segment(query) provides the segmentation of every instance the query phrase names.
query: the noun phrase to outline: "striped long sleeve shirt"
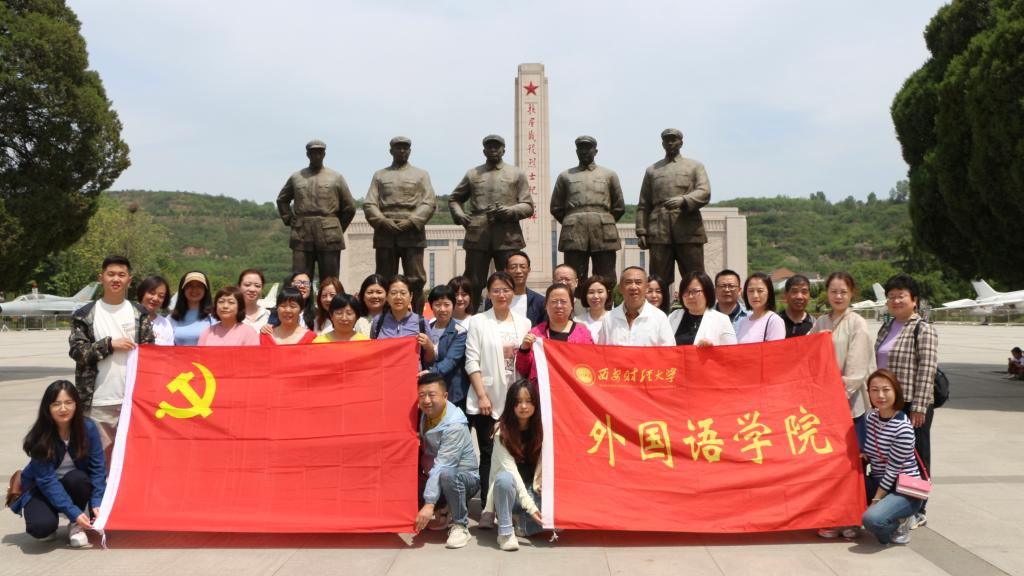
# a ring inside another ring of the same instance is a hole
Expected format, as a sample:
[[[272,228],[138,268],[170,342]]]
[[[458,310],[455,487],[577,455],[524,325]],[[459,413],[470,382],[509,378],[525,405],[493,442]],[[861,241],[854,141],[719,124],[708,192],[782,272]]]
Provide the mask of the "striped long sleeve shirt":
[[[914,452],[915,442],[915,434],[909,417],[900,410],[890,420],[883,420],[875,408],[868,412],[866,420],[866,438],[864,451],[869,460],[871,477],[878,481],[883,490],[892,491],[900,473],[921,477]]]

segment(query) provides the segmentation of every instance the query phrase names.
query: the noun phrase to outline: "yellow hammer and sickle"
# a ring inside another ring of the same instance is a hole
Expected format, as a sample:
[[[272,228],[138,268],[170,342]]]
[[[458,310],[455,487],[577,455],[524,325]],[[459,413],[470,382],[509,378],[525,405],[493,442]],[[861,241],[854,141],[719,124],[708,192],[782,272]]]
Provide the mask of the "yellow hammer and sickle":
[[[195,362],[191,363],[201,372],[205,382],[205,389],[201,398],[190,383],[194,376],[193,372],[181,373],[167,384],[167,388],[172,394],[178,392],[192,405],[188,408],[181,408],[171,405],[165,401],[161,401],[155,415],[159,420],[168,415],[177,418],[189,418],[199,415],[206,419],[212,412],[210,406],[216,392],[216,382],[211,372],[203,365]]]

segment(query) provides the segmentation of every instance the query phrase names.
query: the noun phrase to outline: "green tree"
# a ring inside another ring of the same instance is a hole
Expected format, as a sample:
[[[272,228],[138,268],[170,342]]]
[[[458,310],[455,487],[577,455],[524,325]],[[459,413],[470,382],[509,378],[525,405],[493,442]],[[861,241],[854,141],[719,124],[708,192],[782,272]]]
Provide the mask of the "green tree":
[[[95,212],[98,195],[129,165],[127,145],[120,138],[121,125],[106,96],[98,73],[89,70],[86,48],[77,17],[61,0],[0,0],[0,271],[0,289],[20,289],[45,256],[69,247],[85,233],[89,218]]]
[[[137,281],[151,274],[163,273],[168,265],[167,229],[155,222],[151,214],[138,208],[138,204],[103,195],[100,199],[97,211],[89,221],[86,233],[70,247],[46,259],[36,274],[38,284],[46,291],[61,294],[72,294],[88,283],[96,279],[100,264],[105,257],[112,254],[126,255],[132,263],[132,274]]]
[[[925,38],[932,57],[908,78],[892,104],[892,114],[904,158],[909,166],[910,197],[909,206],[915,243],[938,256],[964,277],[983,276],[1013,284],[1024,282],[1024,171],[1024,0],[956,0],[941,8],[925,30]]]

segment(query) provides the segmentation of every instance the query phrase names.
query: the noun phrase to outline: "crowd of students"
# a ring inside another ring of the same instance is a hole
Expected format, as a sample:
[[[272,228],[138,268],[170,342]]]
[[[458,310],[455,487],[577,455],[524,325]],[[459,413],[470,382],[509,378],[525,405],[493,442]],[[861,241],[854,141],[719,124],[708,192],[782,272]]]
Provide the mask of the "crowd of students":
[[[894,482],[900,474],[917,476],[930,469],[930,429],[933,417],[932,383],[937,363],[937,334],[916,312],[919,295],[915,279],[902,273],[885,282],[890,318],[881,328],[873,345],[866,321],[849,308],[857,286],[851,275],[836,271],[825,281],[830,311],[816,319],[807,313],[811,281],[799,275],[788,279],[784,288],[785,310],[777,313],[775,289],[769,276],[756,272],[743,281],[735,271],[723,270],[712,279],[698,270],[685,275],[676,290],[637,267],[626,267],[614,287],[598,275],[580,282],[571,266],[558,266],[544,295],[529,289],[530,257],[518,251],[478,289],[463,275],[430,289],[425,301],[434,316],[429,322],[420,314],[423,305],[406,277],[367,276],[356,294],[349,294],[337,278],[322,278],[316,291],[308,273],[292,273],[269,311],[258,304],[266,278],[253,268],[240,273],[237,285],[213,290],[205,273],[189,271],[178,282],[177,300],[169,314],[170,283],[159,275],[143,279],[137,286],[137,303],[125,298],[132,280],[130,262],[121,256],[108,257],[101,266],[103,296],[74,312],[69,343],[76,366],[75,383],[56,381],[44,392],[37,420],[23,445],[31,461],[21,475],[21,490],[11,509],[24,514],[28,533],[40,539],[54,536],[59,512],[71,519],[70,545],[84,546],[102,495],[124,394],[128,354],[139,344],[229,346],[314,344],[412,336],[419,341],[420,506],[415,528],[448,530],[447,546],[458,549],[468,543],[468,500],[479,492],[482,510],[479,528],[497,527],[499,548],[517,550],[517,536],[541,532],[541,432],[533,345],[540,338],[587,344],[645,346],[719,346],[770,341],[830,331],[857,438],[867,467],[868,508],[861,523],[884,543],[908,543],[911,529],[925,523],[924,501],[897,494]],[[859,526],[820,528],[821,537],[857,537]],[[616,286],[623,302],[612,306]]]

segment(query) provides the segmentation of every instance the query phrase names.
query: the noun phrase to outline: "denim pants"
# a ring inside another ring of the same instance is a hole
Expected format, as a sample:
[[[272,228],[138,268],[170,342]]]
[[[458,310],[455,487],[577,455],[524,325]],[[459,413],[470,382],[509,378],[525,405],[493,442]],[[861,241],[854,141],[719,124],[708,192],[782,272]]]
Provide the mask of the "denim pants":
[[[878,502],[871,505],[864,513],[862,519],[863,527],[874,534],[880,543],[887,544],[903,519],[916,514],[922,507],[925,501],[901,495],[894,492],[890,492]],[[877,489],[877,481],[868,476],[865,482],[871,496]]]
[[[38,488],[33,488],[32,498],[24,508],[22,513],[26,524],[26,532],[37,539],[43,538],[53,533],[57,530],[59,522],[58,510],[50,503]],[[65,474],[60,483],[75,505],[88,514],[87,507],[92,494],[92,486],[88,474],[77,468]],[[77,518],[68,518],[73,524]]]
[[[518,494],[513,475],[506,470],[496,474],[492,494],[499,535],[509,535],[513,533],[513,514],[518,514],[520,526],[528,536],[543,531],[543,527],[537,524],[531,515],[527,514],[519,502]],[[542,499],[533,491],[532,486],[528,486],[527,491],[539,509]]]
[[[439,481],[440,489],[449,507],[453,523],[468,526],[468,501],[480,488],[480,480],[475,471],[460,470],[452,468],[445,468],[440,472]]]

